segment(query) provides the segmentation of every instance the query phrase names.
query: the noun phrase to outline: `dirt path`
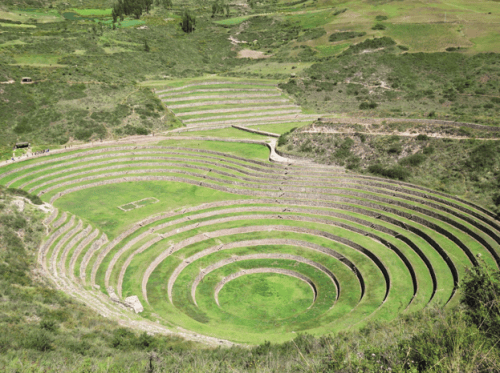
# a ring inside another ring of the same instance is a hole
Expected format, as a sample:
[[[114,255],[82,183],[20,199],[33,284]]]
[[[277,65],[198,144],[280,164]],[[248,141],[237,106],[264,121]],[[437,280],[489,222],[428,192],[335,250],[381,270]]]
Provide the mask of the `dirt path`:
[[[324,134],[336,134],[353,135],[356,133],[369,135],[376,136],[391,136],[396,135],[404,137],[416,137],[420,135],[418,133],[402,132],[374,132],[366,131],[368,132],[360,131],[338,131],[331,129],[318,129],[313,130],[303,130],[299,132],[303,133]],[[470,139],[470,137],[464,136],[443,135],[434,133],[426,133],[426,136],[433,138],[451,139],[458,140]],[[482,138],[474,137],[474,140],[483,140],[485,141],[494,140],[498,141],[500,138]]]
[[[457,127],[464,127],[495,132],[500,132],[500,127],[484,125],[473,123],[449,121],[442,120],[426,119],[398,118],[378,118],[356,117],[347,117],[329,118],[323,117],[325,118],[319,118],[319,123],[354,124],[361,124],[366,125],[373,124],[396,123],[417,123],[433,125],[447,125]]]

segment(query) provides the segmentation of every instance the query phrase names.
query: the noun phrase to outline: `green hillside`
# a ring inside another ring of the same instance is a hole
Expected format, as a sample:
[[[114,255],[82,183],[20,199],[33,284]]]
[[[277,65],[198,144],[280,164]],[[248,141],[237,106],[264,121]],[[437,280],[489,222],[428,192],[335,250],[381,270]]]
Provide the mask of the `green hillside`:
[[[499,1],[339,0],[188,1],[152,0],[6,0],[0,8],[0,371],[11,372],[458,372],[499,372],[500,269],[500,5]]]

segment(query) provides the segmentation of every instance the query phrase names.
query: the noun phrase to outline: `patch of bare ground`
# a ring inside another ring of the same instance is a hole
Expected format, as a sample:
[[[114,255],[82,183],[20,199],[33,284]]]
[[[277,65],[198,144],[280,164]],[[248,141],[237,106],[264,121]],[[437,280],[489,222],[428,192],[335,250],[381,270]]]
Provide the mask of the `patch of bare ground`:
[[[259,59],[263,59],[271,57],[271,55],[266,55],[264,52],[260,51],[256,51],[248,49],[243,49],[238,52],[237,57],[238,58],[242,58]]]

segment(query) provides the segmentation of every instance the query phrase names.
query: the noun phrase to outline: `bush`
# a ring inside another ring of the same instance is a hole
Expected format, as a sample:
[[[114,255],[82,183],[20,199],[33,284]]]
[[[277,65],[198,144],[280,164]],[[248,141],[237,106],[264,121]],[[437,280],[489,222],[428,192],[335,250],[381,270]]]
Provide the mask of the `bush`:
[[[461,304],[466,306],[466,314],[469,318],[479,329],[496,338],[500,335],[500,271],[487,268],[483,261],[481,265],[471,268],[467,273],[462,285],[462,294]]]
[[[55,332],[58,328],[58,327],[57,323],[53,320],[42,319],[40,323],[40,328],[47,331],[51,332]]]
[[[327,33],[326,32],[323,28],[315,28],[313,29],[305,30],[303,35],[302,35],[296,39],[300,42],[304,41],[313,40],[319,38]]]
[[[383,21],[388,19],[388,17],[383,15],[378,15],[375,17],[376,21]]]
[[[392,38],[388,37],[378,38],[368,39],[360,43],[351,46],[342,54],[347,55],[360,52],[367,49],[375,49],[388,47],[393,46],[397,44]]]
[[[311,141],[312,140],[308,139],[300,146],[299,150],[302,152],[311,152],[313,149],[311,143]]]
[[[334,154],[335,158],[340,159],[344,159],[350,156],[351,156],[351,154],[350,150],[352,146],[353,144],[354,146],[354,140],[348,137],[340,144],[340,145],[338,149],[336,150]]]
[[[486,142],[476,147],[471,153],[467,161],[467,165],[471,170],[476,171],[494,167],[495,161],[495,157],[491,155],[496,154],[497,150],[494,142]]]
[[[395,166],[391,168],[386,168],[380,164],[369,165],[368,170],[370,173],[386,177],[393,179],[401,180],[405,180],[410,176],[410,172],[399,166]]]
[[[366,135],[361,133],[356,132],[354,135],[355,136],[357,136],[363,144],[364,143],[366,142]]]
[[[19,230],[25,228],[27,224],[27,221],[22,216],[16,215],[4,215],[0,217],[0,224],[7,227],[11,228],[15,230]]]
[[[425,141],[429,140],[429,137],[427,135],[423,134],[418,134],[420,135],[416,136],[416,140],[421,141]]]
[[[33,129],[28,119],[26,118],[22,118],[17,124],[14,128],[13,131],[18,134],[22,134],[27,133],[32,131]]]
[[[377,24],[373,26],[372,29],[373,30],[385,30],[386,28],[386,26],[382,24]]]
[[[7,190],[10,194],[24,197],[28,199],[34,204],[39,205],[43,204],[43,201],[38,196],[34,195],[31,194],[21,189],[12,188],[8,188]]]
[[[49,351],[53,349],[52,342],[53,344],[53,339],[49,332],[45,330],[41,329],[35,329],[28,334],[25,338],[23,343],[26,348],[37,350],[42,352]]]
[[[400,166],[401,165],[418,166],[426,160],[426,158],[424,154],[415,154],[402,158],[399,162]]]
[[[356,169],[360,166],[361,160],[359,157],[355,156],[350,156],[350,157],[346,159],[346,168],[352,170],[352,169]]]
[[[394,144],[390,146],[387,151],[388,154],[401,154],[402,150],[402,146],[399,144]]]
[[[288,141],[288,135],[289,135],[296,130],[297,127],[293,127],[293,128],[286,132],[280,135],[279,139],[278,140],[278,146],[282,146],[286,144]]]
[[[180,23],[182,30],[186,33],[190,33],[194,31],[195,29],[196,22],[196,18],[187,11],[184,11],[181,24]]]
[[[378,104],[372,101],[373,102],[364,102],[359,105],[359,109],[362,110],[371,109],[375,109],[378,105]]]
[[[423,148],[423,154],[426,155],[430,155],[434,153],[435,149],[434,147],[430,146]]]
[[[459,128],[458,133],[459,135],[464,136],[469,136],[469,137],[473,136],[473,133],[471,129],[463,126]]]
[[[403,51],[408,51],[409,49],[409,47],[401,45],[398,45],[398,48]]]
[[[329,41],[331,42],[335,42],[354,38],[359,37],[366,35],[366,32],[339,32],[335,33],[332,33],[329,37]]]

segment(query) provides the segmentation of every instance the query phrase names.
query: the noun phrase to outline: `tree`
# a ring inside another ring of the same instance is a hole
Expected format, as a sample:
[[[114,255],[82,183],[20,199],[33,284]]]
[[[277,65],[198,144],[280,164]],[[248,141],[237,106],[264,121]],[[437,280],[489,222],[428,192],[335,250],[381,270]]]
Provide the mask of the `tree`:
[[[220,14],[224,14],[225,5],[224,0],[215,0],[212,5],[212,18],[216,16],[214,15]]]
[[[134,15],[138,20],[144,11],[149,12],[153,3],[153,0],[118,0],[113,6],[112,14],[114,22],[119,16],[121,21],[123,21],[125,15],[129,16],[130,15]]]
[[[143,11],[142,7],[139,5],[138,5],[134,7],[133,13],[136,18],[136,19],[140,19],[141,16]]]
[[[155,5],[162,5],[165,9],[169,9],[173,7],[173,3],[172,0],[155,0]]]
[[[146,13],[150,13],[149,12],[153,4],[153,0],[143,0],[142,3],[143,3],[143,7],[146,11]]]
[[[115,24],[117,22],[118,18],[120,15],[116,10],[115,7],[113,7],[112,12],[113,24]]]
[[[194,31],[195,29],[196,20],[195,17],[186,10],[183,15],[181,25],[182,30],[186,33],[190,33]]]
[[[149,52],[150,50],[149,44],[148,43],[146,39],[144,41],[144,48],[145,52]]]

